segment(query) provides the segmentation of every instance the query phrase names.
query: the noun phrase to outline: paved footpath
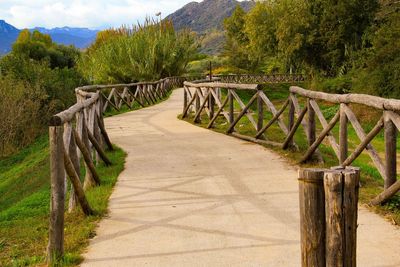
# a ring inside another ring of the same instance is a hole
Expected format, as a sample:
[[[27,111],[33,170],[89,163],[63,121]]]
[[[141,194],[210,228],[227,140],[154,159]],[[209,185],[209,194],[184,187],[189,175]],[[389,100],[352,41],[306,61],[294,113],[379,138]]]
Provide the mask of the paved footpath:
[[[108,118],[106,124],[112,141],[127,151],[126,169],[122,172],[110,200],[110,215],[100,223],[96,237],[91,241],[82,266],[271,266],[300,266],[298,187],[296,167],[289,165],[283,158],[263,147],[195,126],[176,118],[182,108],[183,90],[174,90],[170,99],[156,106]],[[358,266],[400,267],[400,230],[373,213],[360,207],[358,235]]]

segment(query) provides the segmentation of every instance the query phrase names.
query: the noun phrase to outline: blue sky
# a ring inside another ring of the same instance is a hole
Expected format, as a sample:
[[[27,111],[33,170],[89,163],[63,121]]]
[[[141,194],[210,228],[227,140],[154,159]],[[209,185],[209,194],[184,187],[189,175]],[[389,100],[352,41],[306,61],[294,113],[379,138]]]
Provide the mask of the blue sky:
[[[154,16],[158,12],[162,12],[162,18],[178,9],[193,0],[99,0],[36,0],[0,0],[0,18],[5,20],[18,28],[29,28],[37,26],[45,27],[49,28],[66,26],[79,27],[86,27],[94,29],[100,29],[119,26],[123,24],[130,25],[143,20],[146,16]]]

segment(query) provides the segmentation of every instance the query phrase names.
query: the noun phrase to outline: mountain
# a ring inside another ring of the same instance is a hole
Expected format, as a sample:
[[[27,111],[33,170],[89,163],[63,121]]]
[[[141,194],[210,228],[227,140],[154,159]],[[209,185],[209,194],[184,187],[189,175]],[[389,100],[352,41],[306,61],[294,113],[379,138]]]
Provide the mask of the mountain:
[[[184,28],[188,28],[197,33],[203,33],[211,29],[217,28],[215,29],[223,30],[223,20],[226,18],[231,16],[237,5],[240,5],[245,11],[249,11],[254,6],[255,2],[253,1],[244,1],[240,2],[235,0],[205,0],[201,2],[191,2],[175,12],[166,17],[166,19],[170,19],[173,23],[175,28],[179,30]]]
[[[19,34],[20,30],[19,30],[13,26],[7,23],[3,20],[0,20],[0,54],[4,54],[10,51],[13,42],[15,41]]]
[[[82,49],[88,47],[95,39],[98,31],[85,28],[73,28],[67,27],[48,29],[41,27],[37,27],[29,30],[33,31],[36,30],[42,33],[50,35],[53,41],[59,44],[69,45],[73,45],[77,47]]]
[[[40,32],[45,34],[49,34],[54,42],[59,44],[68,45],[73,45],[81,49],[88,47],[95,39],[98,31],[85,28],[75,28],[67,27],[48,29],[41,27],[37,27],[29,30],[32,31],[36,30]],[[4,21],[5,20],[0,20],[0,55],[7,53],[11,50],[12,45],[18,37],[20,30]]]
[[[175,29],[179,30],[187,28],[197,33],[203,37],[201,42],[202,44],[201,52],[209,54],[216,54],[221,52],[224,42],[223,23],[224,19],[232,15],[237,5],[239,5],[247,12],[255,5],[255,1],[244,1],[240,2],[235,0],[205,0],[201,2],[191,2],[168,16],[166,18],[173,22]]]

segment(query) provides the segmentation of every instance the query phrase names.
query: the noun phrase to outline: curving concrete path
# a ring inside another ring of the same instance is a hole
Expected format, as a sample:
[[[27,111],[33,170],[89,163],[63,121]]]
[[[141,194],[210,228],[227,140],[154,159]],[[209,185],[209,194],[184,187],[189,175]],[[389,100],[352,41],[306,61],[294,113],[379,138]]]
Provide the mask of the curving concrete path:
[[[169,100],[155,106],[109,118],[106,123],[111,140],[128,152],[126,168],[121,175],[110,200],[110,215],[100,223],[95,239],[91,241],[82,266],[300,266],[298,187],[296,168],[291,166],[276,154],[260,146],[197,127],[176,118],[182,107],[182,89],[174,91]],[[393,267],[400,266],[400,231],[382,218],[361,208],[359,214],[358,245],[358,266]]]

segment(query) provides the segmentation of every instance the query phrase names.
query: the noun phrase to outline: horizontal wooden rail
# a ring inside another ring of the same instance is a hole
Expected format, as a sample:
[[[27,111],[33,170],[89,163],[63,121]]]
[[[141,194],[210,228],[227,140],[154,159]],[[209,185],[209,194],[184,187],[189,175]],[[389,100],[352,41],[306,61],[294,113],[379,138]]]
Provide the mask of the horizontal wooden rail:
[[[364,105],[378,109],[385,110],[400,111],[400,100],[396,99],[388,99],[380,97],[370,95],[362,94],[332,94],[321,92],[307,90],[296,86],[290,87],[290,92],[301,96],[313,99],[319,100],[323,100],[327,102],[341,104],[351,104],[351,103]]]
[[[240,90],[258,90],[259,86],[260,85],[254,84],[240,84],[224,83],[216,82],[200,83],[196,83],[184,82],[184,86],[186,86],[196,88],[206,87],[209,88],[222,88]]]

